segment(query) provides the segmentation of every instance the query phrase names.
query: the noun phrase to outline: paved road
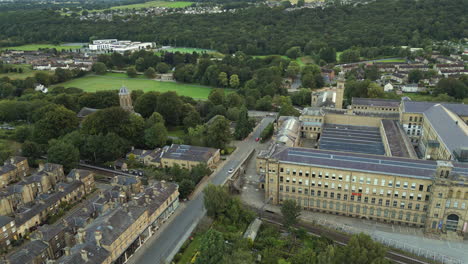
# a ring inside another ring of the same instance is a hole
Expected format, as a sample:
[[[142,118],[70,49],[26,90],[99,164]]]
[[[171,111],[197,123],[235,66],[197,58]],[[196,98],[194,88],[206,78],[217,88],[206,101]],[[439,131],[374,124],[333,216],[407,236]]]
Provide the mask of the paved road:
[[[181,245],[190,234],[190,233],[204,215],[206,211],[203,205],[203,193],[200,193],[191,200],[186,203],[174,217],[174,218],[155,240],[147,242],[151,244],[138,252],[130,259],[129,263],[148,264],[157,264],[168,263]],[[216,185],[224,184],[228,176],[228,170],[231,168],[236,168],[251,150],[257,147],[261,143],[255,142],[255,138],[258,137],[265,127],[274,120],[271,116],[263,119],[251,137],[237,144],[237,149],[218,171],[212,177],[210,182]]]

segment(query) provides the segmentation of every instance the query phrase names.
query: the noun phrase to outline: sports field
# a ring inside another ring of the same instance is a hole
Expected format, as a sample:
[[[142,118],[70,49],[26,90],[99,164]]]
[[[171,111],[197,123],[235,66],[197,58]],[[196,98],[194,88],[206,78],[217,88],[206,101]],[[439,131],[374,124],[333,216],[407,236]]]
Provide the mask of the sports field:
[[[128,78],[124,73],[109,73],[103,76],[95,75],[90,75],[55,85],[57,86],[70,87],[74,87],[82,89],[87,92],[93,92],[105,90],[117,90],[123,85],[124,85],[131,90],[141,90],[145,92],[152,91],[164,92],[169,91],[175,91],[180,95],[187,96],[198,99],[207,99],[212,88],[207,86],[187,84],[172,82],[163,82],[147,79],[142,76],[138,76],[138,78]]]
[[[0,50],[6,50],[4,49],[15,50],[30,51],[34,51],[40,49],[44,49],[48,48],[50,49],[54,48],[58,50],[77,49],[81,48],[83,46],[81,45],[69,45],[61,44],[63,45],[44,44],[28,44],[20,46],[4,47],[0,48]]]
[[[7,64],[7,66],[10,66],[14,68],[22,68],[24,72],[20,73],[15,72],[5,73],[0,73],[0,78],[5,77],[7,77],[11,79],[25,79],[28,77],[32,77],[38,72],[47,72],[49,71],[44,71],[32,70],[32,69],[31,65],[27,64],[17,64],[13,65]]]
[[[110,8],[111,10],[126,9],[139,9],[153,7],[158,7],[177,8],[183,8],[189,6],[193,4],[193,2],[183,1],[173,1],[175,2],[169,1],[152,1],[148,2],[129,5],[115,6]]]

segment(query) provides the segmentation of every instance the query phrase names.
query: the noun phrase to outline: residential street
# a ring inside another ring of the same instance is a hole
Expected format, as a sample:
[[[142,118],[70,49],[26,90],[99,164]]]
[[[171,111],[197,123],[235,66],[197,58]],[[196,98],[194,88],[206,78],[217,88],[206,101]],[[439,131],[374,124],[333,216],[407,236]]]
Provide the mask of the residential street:
[[[157,264],[168,263],[178,251],[180,247],[187,238],[206,212],[203,205],[203,193],[198,191],[198,194],[191,200],[183,204],[172,217],[174,219],[169,219],[170,223],[161,230],[160,235],[156,234],[157,237],[151,239],[126,263],[151,264]],[[272,117],[266,117],[261,122],[251,136],[243,141],[236,144],[237,149],[222,166],[218,168],[216,172],[211,177],[209,182],[217,185],[224,184],[229,175],[228,170],[231,168],[236,168],[240,163],[242,159],[246,157],[250,151],[261,144],[254,139],[258,137],[265,127],[275,119]]]

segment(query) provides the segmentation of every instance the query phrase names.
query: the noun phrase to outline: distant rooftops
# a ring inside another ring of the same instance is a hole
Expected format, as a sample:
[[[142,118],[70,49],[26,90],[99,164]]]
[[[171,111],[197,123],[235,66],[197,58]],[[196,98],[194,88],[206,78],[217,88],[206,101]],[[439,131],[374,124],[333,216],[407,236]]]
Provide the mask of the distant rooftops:
[[[352,104],[355,105],[377,106],[386,107],[399,107],[400,103],[400,101],[398,100],[387,99],[367,98],[359,98],[353,97],[352,100]]]

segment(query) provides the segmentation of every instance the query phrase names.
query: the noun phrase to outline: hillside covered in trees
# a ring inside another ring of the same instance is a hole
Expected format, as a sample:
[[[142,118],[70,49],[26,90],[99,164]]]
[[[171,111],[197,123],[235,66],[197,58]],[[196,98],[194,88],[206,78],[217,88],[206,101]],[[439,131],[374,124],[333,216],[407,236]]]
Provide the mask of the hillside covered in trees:
[[[216,49],[227,54],[240,50],[250,54],[284,54],[291,47],[298,46],[305,50],[318,50],[326,45],[342,51],[353,46],[376,47],[387,45],[408,45],[416,46],[430,44],[430,40],[443,40],[458,39],[468,36],[468,22],[466,18],[468,7],[466,0],[427,0],[421,1],[395,0],[379,0],[366,5],[347,5],[330,7],[323,9],[304,9],[290,12],[282,8],[259,7],[218,14],[186,15],[179,14],[155,17],[131,17],[123,19],[116,18],[112,21],[81,21],[77,18],[65,17],[52,10],[37,10],[0,13],[0,46],[40,42],[86,42],[93,38],[113,38],[155,42],[159,44]]]

